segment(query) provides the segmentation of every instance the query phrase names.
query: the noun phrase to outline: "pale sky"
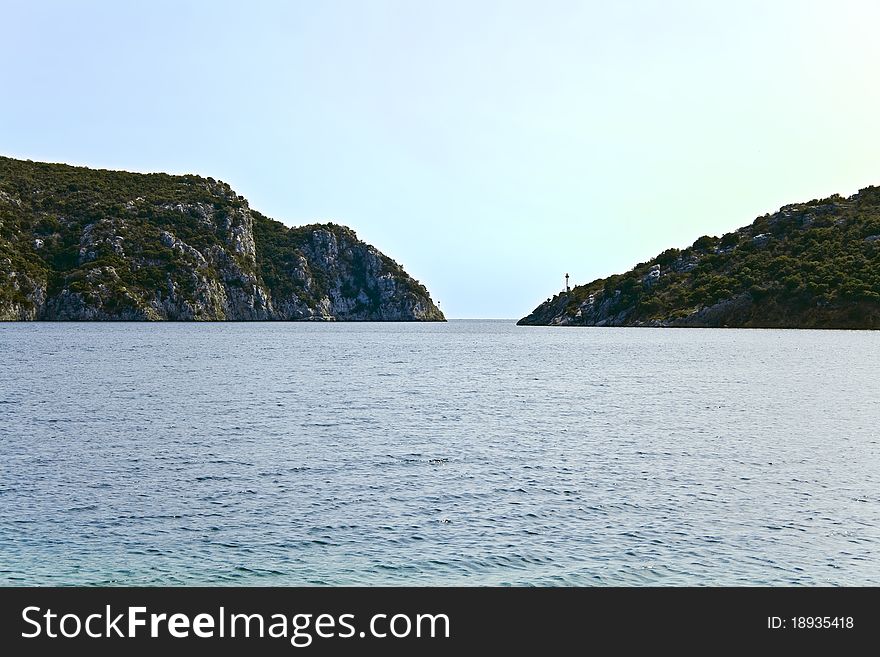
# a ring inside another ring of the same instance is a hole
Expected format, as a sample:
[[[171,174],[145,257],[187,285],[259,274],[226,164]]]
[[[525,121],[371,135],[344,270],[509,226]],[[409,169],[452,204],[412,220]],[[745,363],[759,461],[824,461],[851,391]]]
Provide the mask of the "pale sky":
[[[360,0],[131,2],[0,0],[0,155],[124,170],[203,174],[227,181],[259,211],[291,225],[327,220],[350,226],[425,284],[448,317],[522,317],[562,286],[566,270],[576,284],[628,269],[671,246],[685,247],[704,234],[723,234],[783,205],[880,184],[880,3],[847,1],[628,2]]]

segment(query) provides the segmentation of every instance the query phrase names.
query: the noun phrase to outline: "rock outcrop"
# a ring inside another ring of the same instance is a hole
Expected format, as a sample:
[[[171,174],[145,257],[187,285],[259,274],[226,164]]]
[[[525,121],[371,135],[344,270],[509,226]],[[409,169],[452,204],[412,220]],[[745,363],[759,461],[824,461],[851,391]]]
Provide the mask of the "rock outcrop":
[[[225,183],[210,178],[117,172],[0,158],[0,320],[237,320],[444,321],[444,317],[423,285],[411,278],[398,264],[358,238],[352,230],[332,223],[290,228],[259,213]]]

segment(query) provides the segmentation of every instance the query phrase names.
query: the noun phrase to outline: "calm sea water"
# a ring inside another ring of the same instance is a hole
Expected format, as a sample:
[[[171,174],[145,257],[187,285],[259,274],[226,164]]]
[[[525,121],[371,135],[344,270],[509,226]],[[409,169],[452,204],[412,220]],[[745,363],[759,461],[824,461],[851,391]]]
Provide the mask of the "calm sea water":
[[[880,584],[880,332],[526,328],[504,321],[457,321],[441,324],[0,324],[0,584],[262,584],[599,585]]]

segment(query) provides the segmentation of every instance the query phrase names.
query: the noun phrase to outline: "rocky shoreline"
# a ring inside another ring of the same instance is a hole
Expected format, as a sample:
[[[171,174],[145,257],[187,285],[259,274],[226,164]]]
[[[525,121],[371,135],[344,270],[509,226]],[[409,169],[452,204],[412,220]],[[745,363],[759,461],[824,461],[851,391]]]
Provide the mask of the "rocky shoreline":
[[[117,172],[0,158],[0,320],[97,321],[446,321],[425,287],[374,247],[359,240],[352,229],[331,223],[290,228],[257,212],[227,184],[210,178]]]
[[[521,325],[568,326],[613,326],[880,329],[880,189],[871,186],[848,198],[837,197],[786,206],[722,237],[703,236],[686,249],[671,249],[623,274],[597,280],[554,295],[517,323]]]

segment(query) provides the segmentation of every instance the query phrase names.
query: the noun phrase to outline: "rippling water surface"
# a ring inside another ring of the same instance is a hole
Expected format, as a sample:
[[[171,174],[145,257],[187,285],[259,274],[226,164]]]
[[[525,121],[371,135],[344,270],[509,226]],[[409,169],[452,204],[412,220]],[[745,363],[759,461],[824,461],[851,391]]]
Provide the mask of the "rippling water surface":
[[[502,321],[457,321],[441,324],[0,324],[0,584],[376,584],[485,585],[880,584],[880,334],[864,332],[529,328]]]

